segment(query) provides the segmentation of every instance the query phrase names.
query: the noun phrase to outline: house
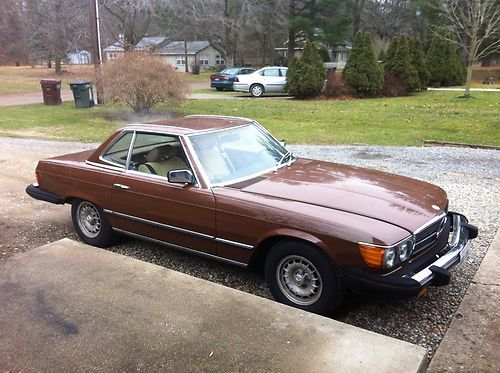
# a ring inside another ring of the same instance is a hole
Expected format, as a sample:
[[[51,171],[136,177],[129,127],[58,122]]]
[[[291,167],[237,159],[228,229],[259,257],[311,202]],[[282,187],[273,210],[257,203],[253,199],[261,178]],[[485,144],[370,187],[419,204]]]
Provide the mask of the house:
[[[90,52],[83,50],[77,50],[67,54],[67,60],[68,64],[79,65],[86,64],[90,64],[91,62],[91,56]]]
[[[103,50],[104,54],[104,59],[108,61],[111,61],[115,59],[120,57],[124,53],[125,49],[124,50],[123,40],[119,40],[121,41],[118,41],[112,45],[107,47]]]
[[[325,62],[325,68],[329,70],[342,69],[344,68],[346,64],[350,54],[351,49],[351,45],[347,43],[343,44],[339,44],[327,46],[321,46],[321,48],[326,50],[328,55],[328,61]],[[287,59],[288,49],[285,47],[275,48],[275,51],[278,56],[278,58],[282,60]],[[303,46],[294,48],[294,57],[301,57],[303,50]]]
[[[217,50],[207,41],[171,41],[171,42],[158,48],[154,53],[162,57],[165,62],[173,66],[176,70],[185,71],[186,62],[190,72],[194,64],[199,64],[201,71],[210,67],[225,65],[225,61]],[[186,53],[187,55],[187,62],[186,59]]]
[[[167,42],[167,38],[164,36],[146,36],[148,37],[144,37],[134,46],[134,50],[138,51],[142,51],[155,52],[156,49],[166,42]]]
[[[201,70],[211,67],[215,67],[225,65],[225,61],[219,52],[207,41],[169,41],[167,37],[161,36],[148,36],[142,38],[133,48],[134,51],[147,51],[159,56],[167,63],[173,66],[176,70],[185,71],[186,61],[186,53],[187,55],[187,64],[190,72],[193,70],[193,65],[198,64]],[[123,39],[104,49],[105,59],[109,61],[119,57],[124,53]]]

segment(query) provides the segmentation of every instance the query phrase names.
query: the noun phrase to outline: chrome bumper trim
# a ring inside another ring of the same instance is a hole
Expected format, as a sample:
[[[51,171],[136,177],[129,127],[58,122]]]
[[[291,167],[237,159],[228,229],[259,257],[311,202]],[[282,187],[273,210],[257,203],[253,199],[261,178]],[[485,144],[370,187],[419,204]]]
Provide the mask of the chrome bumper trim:
[[[468,252],[469,244],[468,246],[469,233],[466,226],[467,220],[464,216],[456,214],[452,214],[452,227],[449,237],[449,242],[447,248],[447,252],[441,256],[435,261],[411,277],[414,280],[418,282],[422,285],[428,284],[435,276],[433,272],[430,268],[433,267],[438,267],[446,270],[453,266],[459,262],[463,262]]]

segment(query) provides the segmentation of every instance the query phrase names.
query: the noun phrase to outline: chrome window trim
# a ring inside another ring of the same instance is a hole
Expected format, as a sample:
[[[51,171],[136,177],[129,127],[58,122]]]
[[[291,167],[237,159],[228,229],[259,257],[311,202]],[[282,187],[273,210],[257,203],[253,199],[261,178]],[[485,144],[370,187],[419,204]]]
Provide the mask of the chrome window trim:
[[[87,160],[84,162],[89,165],[93,166],[110,170],[114,171],[123,172],[124,170],[124,168],[115,166],[110,166],[112,165],[98,163]]]
[[[127,158],[127,166],[125,170],[124,168],[125,173],[132,174],[132,175],[136,174],[147,177],[167,182],[170,186],[181,186],[177,183],[170,183],[167,176],[156,175],[134,170],[130,170],[128,167],[132,154],[132,150],[138,133],[151,134],[161,136],[163,135],[173,137],[178,139],[184,153],[188,162],[188,164],[195,177],[195,184],[192,185],[197,188],[201,188],[199,181],[199,177],[196,172],[191,160],[186,151],[186,147],[183,143],[184,136],[180,135],[176,135],[169,133],[149,131],[135,130],[132,138]],[[182,184],[181,187],[185,187]]]
[[[163,245],[169,246],[189,253],[215,260],[228,263],[239,266],[244,268],[248,267],[248,264],[229,259],[212,254],[178,245],[164,241],[141,235],[117,228],[112,228],[117,232],[131,236],[140,239]]]
[[[241,248],[248,250],[253,250],[254,246],[234,241],[224,239],[203,233],[198,232],[174,226],[161,223],[138,217],[114,211],[107,209],[102,210],[108,214],[126,219],[127,219],[164,229],[173,231],[209,240],[213,240],[217,242]]]
[[[135,130],[124,130],[123,132],[122,130],[122,135],[117,137],[112,143],[107,146],[99,156],[99,160],[100,160],[105,163],[118,167],[122,168],[122,171],[126,169],[128,163],[127,162],[130,151],[131,145],[135,139]],[[127,157],[126,163],[124,166],[120,164],[115,162],[109,161],[103,158],[103,155],[114,145],[123,137],[129,133],[133,132],[131,141],[130,142]]]

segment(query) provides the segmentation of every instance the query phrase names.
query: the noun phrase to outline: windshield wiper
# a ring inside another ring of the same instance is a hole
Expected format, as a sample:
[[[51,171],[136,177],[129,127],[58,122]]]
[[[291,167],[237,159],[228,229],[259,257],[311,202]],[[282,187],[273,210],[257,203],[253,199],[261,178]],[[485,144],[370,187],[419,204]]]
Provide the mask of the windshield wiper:
[[[274,172],[275,170],[276,172],[280,165],[282,165],[285,159],[289,158],[288,165],[288,167],[291,163],[292,159],[292,153],[289,151],[287,151],[280,159],[278,163],[276,164]]]

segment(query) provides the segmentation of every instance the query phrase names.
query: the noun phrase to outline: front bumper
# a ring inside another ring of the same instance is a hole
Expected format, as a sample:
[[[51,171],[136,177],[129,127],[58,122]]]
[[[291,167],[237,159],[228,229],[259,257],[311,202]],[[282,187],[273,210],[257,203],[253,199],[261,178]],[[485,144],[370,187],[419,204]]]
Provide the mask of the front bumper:
[[[469,247],[469,240],[477,237],[478,229],[474,226],[469,224],[465,216],[455,213],[449,213],[447,223],[436,244],[423,255],[412,260],[393,272],[385,275],[369,273],[353,268],[346,268],[342,270],[346,284],[355,291],[368,290],[407,295],[415,295],[428,286],[441,286],[446,285],[450,282],[451,276],[449,269],[465,260]]]
[[[26,193],[35,199],[56,204],[64,204],[64,198],[60,196],[48,192],[40,188],[38,184],[34,183],[29,185],[26,189]]]

